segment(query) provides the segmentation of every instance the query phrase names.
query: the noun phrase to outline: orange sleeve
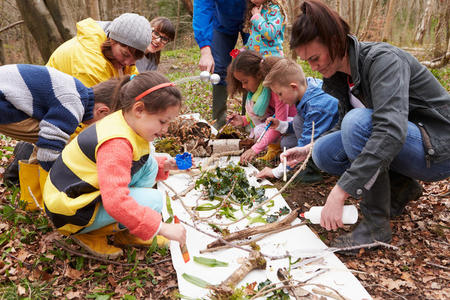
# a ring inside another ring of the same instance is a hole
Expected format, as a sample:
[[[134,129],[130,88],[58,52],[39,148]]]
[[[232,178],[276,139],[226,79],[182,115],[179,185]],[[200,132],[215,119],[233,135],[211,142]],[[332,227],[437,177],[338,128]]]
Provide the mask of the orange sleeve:
[[[133,152],[132,146],[129,141],[123,138],[116,138],[103,143],[97,151],[97,166],[99,186],[103,205],[106,211],[110,216],[129,229],[130,233],[144,240],[152,238],[157,232],[160,226],[162,218],[158,212],[148,207],[139,205],[137,201],[129,195],[129,184],[131,180],[131,171]]]

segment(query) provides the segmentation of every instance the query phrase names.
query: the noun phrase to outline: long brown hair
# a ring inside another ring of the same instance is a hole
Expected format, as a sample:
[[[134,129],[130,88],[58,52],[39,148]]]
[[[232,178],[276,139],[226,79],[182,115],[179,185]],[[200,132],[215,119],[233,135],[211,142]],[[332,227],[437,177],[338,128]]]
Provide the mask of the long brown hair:
[[[165,76],[155,71],[147,71],[133,77],[127,75],[122,78],[116,87],[114,93],[113,98],[116,103],[120,103],[121,109],[128,112],[136,101],[135,98],[145,91],[161,83],[170,82]],[[170,86],[158,89],[138,100],[144,103],[146,111],[153,114],[163,111],[172,106],[181,106],[182,100],[181,94],[178,88],[174,86]]]
[[[227,89],[230,96],[232,96],[236,93],[242,93],[246,91],[242,86],[241,82],[234,77],[234,72],[240,72],[247,76],[250,76],[262,81],[269,72],[274,64],[278,62],[281,58],[280,57],[270,56],[263,59],[262,55],[258,52],[251,50],[246,50],[239,53],[229,66],[227,70],[227,76],[226,80],[227,84]]]
[[[350,26],[340,17],[338,13],[329,8],[325,3],[317,0],[306,0],[301,4],[300,9],[302,13],[297,17],[292,26],[292,30],[290,42],[290,48],[293,49],[306,44],[318,38],[320,42],[326,46],[330,54],[330,58],[333,60],[337,57],[341,58],[345,56],[348,49],[348,41],[347,36],[350,32]]]

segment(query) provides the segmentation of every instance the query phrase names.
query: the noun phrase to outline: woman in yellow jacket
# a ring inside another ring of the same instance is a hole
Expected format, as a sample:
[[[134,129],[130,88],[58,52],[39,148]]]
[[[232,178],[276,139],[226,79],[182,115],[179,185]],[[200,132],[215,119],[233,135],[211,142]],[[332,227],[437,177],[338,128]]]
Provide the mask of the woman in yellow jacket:
[[[136,60],[142,58],[146,49],[149,45],[151,41],[152,31],[149,21],[144,17],[137,14],[130,13],[126,13],[109,22],[96,21],[90,18],[85,19],[77,23],[77,35],[73,38],[67,41],[58,47],[51,56],[47,65],[77,78],[85,85],[89,87],[114,77],[118,77],[122,75],[138,74],[135,64]]]

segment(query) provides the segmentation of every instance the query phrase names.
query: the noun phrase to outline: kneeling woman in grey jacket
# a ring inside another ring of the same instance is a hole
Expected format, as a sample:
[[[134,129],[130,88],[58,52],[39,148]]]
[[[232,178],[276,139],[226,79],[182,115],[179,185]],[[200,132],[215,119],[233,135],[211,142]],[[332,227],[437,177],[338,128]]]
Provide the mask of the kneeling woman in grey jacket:
[[[437,181],[450,177],[450,96],[431,73],[412,56],[404,51],[386,43],[361,42],[349,33],[349,26],[338,14],[323,3],[316,0],[306,0],[301,5],[302,14],[294,21],[290,45],[300,58],[307,61],[313,70],[320,72],[324,78],[323,90],[339,99],[339,122],[331,132],[319,138],[314,146],[313,159],[317,166],[326,172],[341,176],[328,196],[321,217],[321,225],[328,230],[335,230],[342,225],[343,204],[349,195],[362,199],[360,203],[361,212],[364,218],[352,232],[334,240],[331,245],[339,248],[371,243],[375,241],[390,242],[392,237],[389,219],[401,214],[408,201],[420,198],[422,188],[415,179],[426,181]],[[291,166],[305,159],[310,149],[309,145],[288,150],[284,155]]]

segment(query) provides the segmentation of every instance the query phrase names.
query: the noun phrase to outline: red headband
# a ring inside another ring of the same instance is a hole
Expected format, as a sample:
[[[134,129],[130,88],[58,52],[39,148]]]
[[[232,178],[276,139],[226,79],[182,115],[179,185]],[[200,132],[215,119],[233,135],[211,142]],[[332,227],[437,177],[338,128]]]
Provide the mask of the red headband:
[[[138,101],[147,95],[151,93],[156,90],[166,87],[171,86],[175,86],[175,83],[171,82],[167,82],[165,83],[159,84],[143,92],[139,95],[136,98],[135,96],[135,101]]]

